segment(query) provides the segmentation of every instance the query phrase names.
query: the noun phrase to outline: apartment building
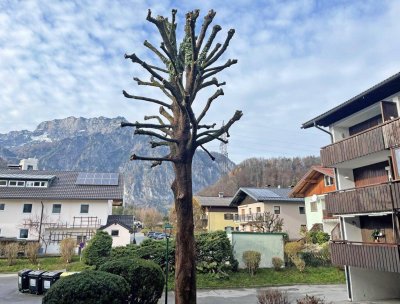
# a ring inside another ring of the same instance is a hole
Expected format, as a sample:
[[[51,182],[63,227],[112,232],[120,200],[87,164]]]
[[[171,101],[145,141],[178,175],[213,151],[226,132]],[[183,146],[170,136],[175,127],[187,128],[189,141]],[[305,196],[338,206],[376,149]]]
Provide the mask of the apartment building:
[[[40,241],[42,248],[42,252],[51,253],[58,253],[60,241],[67,237],[72,237],[80,244],[87,242],[100,226],[106,224],[108,215],[112,214],[112,205],[122,204],[123,196],[123,186],[122,177],[117,173],[98,173],[76,172],[44,171],[34,170],[0,169],[0,241]]]
[[[303,124],[302,128],[318,127],[331,135],[331,144],[320,149],[322,166],[333,168],[335,172],[337,190],[325,195],[326,211],[340,217],[341,239],[330,242],[333,263],[345,266],[349,299],[355,301],[400,298],[400,242],[399,238],[400,184],[400,72],[332,109]]]
[[[270,221],[270,217],[278,218],[283,220],[283,224],[281,232],[287,232],[290,239],[297,239],[301,238],[300,230],[306,226],[305,204],[303,198],[289,198],[290,188],[250,188],[244,187],[239,189],[231,201],[230,206],[238,208],[238,214],[235,220],[239,225],[239,231],[246,232],[268,232],[268,226]]]

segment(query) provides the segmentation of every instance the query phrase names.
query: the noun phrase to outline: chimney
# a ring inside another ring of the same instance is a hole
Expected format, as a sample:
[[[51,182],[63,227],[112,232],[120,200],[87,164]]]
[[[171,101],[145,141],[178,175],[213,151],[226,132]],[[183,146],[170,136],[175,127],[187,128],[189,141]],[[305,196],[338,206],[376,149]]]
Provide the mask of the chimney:
[[[224,196],[224,192],[219,192],[218,195],[219,198],[223,198]]]

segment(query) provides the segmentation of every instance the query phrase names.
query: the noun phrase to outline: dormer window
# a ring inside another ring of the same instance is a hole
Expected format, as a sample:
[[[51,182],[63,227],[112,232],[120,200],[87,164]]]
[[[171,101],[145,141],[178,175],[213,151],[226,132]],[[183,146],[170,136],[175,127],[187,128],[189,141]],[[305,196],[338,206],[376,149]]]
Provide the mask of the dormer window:
[[[48,183],[47,181],[27,181],[26,183],[26,187],[47,187]]]
[[[7,180],[0,180],[0,187],[6,187],[7,185]]]
[[[10,188],[11,187],[24,187],[25,185],[25,181],[11,180],[10,180],[8,184]]]
[[[324,182],[325,186],[332,186],[334,183],[334,181],[332,177],[330,176],[325,175],[324,178]]]

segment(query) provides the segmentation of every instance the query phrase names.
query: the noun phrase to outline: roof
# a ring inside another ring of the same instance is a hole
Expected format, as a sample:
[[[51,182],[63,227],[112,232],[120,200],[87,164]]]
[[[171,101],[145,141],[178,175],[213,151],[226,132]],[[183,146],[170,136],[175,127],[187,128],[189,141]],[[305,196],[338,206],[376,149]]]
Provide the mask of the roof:
[[[98,229],[103,230],[104,230],[104,229],[113,225],[119,225],[124,228],[127,229],[130,233],[134,233],[132,232],[134,231],[132,227],[130,227],[123,223],[119,222],[112,222],[108,223],[106,225],[102,226]]]
[[[133,215],[108,215],[107,220],[107,226],[108,224],[117,223],[122,223],[131,228],[133,228],[134,223],[134,219]]]
[[[289,193],[289,197],[296,197],[301,198],[305,197],[305,193],[310,185],[311,185],[311,181],[316,179],[319,175],[326,175],[331,177],[334,178],[334,169],[332,168],[327,168],[320,166],[312,166],[309,171],[305,174]]]
[[[67,171],[32,171],[5,169],[0,169],[0,176],[11,175],[14,179],[19,177],[22,179],[26,180],[30,177],[42,177],[44,178],[53,177],[52,181],[48,187],[39,188],[31,187],[0,187],[0,198],[7,199],[46,199],[69,200],[75,199],[90,200],[123,200],[123,183],[121,174],[118,178],[118,185],[76,185],[76,182],[79,172]]]
[[[258,202],[275,202],[279,201],[284,202],[296,202],[303,203],[305,199],[301,198],[293,198],[289,197],[290,188],[240,188],[236,193],[231,202],[231,206],[238,206],[244,200],[246,196],[249,196]]]
[[[202,207],[230,207],[230,204],[232,200],[232,197],[211,197],[199,196],[195,196],[199,203]]]
[[[306,129],[317,125],[326,127],[337,121],[338,121],[369,106],[386,98],[400,91],[400,72],[399,72],[356,96],[330,110],[302,124],[302,128]]]

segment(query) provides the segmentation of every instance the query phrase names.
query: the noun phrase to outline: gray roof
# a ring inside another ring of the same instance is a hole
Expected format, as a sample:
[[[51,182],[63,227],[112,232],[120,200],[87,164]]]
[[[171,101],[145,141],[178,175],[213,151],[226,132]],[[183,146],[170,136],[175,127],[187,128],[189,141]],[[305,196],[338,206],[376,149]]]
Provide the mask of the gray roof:
[[[199,196],[195,196],[195,199],[197,199],[202,207],[230,207],[230,204],[232,200],[232,197],[221,197],[223,198],[217,197],[211,197]]]
[[[133,215],[108,215],[107,220],[107,225],[117,223],[121,223],[133,229],[134,219]]]
[[[304,198],[292,198],[288,196],[292,188],[250,188],[244,187],[246,188],[240,188],[236,193],[231,202],[231,206],[238,206],[244,200],[246,196],[249,196],[258,202],[270,202],[268,201],[274,202],[278,201],[285,202],[295,202],[304,203]]]
[[[365,91],[352,98],[345,102],[322,114],[302,124],[302,128],[306,129],[317,125],[326,127],[337,121],[338,121],[375,103],[380,101],[400,91],[400,72],[399,72]]]
[[[14,179],[20,177],[21,180],[31,179],[28,176],[37,178],[39,176],[46,178],[55,176],[49,185],[50,186],[45,188],[25,187],[0,187],[0,199],[20,199],[24,198],[29,199],[49,199],[68,200],[72,199],[93,200],[123,200],[123,185],[122,176],[119,175],[119,181],[117,186],[109,185],[75,185],[79,172],[65,171],[28,171],[18,170],[0,169],[0,176],[13,174],[12,175]]]

